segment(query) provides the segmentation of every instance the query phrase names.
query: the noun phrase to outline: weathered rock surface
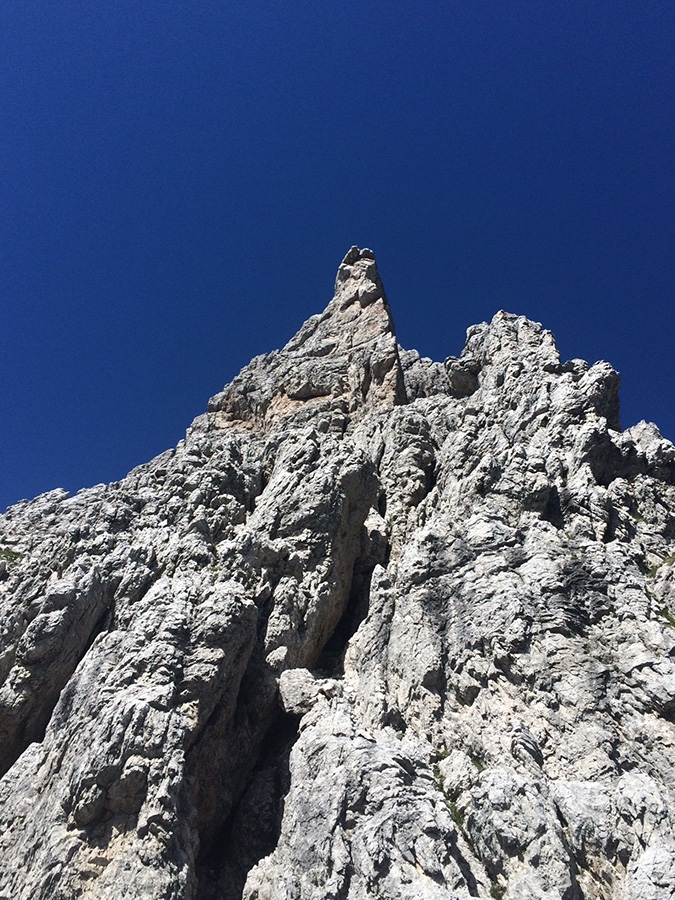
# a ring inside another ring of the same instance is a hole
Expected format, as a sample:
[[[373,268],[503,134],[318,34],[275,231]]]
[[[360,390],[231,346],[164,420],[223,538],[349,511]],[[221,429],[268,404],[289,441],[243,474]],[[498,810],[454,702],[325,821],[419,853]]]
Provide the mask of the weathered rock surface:
[[[0,900],[331,900],[439,900],[449,898],[660,900],[675,896],[675,448],[650,424],[619,430],[618,376],[607,363],[561,362],[551,334],[523,317],[502,313],[470,330],[462,356],[437,363],[400,348],[371,251],[352,248],[338,271],[335,299],[282,350],[253,360],[191,426],[183,443],[116,483],[69,495],[58,490],[8,509],[0,529]]]

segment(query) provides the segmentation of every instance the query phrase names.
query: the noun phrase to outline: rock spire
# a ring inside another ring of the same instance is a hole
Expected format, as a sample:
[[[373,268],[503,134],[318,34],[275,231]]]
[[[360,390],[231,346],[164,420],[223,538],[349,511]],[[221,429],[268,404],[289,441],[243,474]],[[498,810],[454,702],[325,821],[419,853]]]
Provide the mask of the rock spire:
[[[406,400],[393,322],[372,251],[352,246],[338,269],[334,297],[322,314],[311,317],[282,350],[255,359],[218,395],[209,401],[209,411],[218,414],[214,422],[265,431],[282,419],[304,420],[321,409],[326,420],[340,428],[345,416],[379,406],[390,406]]]

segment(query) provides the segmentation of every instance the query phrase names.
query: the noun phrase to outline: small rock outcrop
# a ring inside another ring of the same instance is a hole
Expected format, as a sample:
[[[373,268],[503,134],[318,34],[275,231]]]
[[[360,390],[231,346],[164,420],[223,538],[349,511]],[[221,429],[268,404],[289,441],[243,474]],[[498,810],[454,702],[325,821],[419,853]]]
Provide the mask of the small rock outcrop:
[[[0,900],[497,900],[664,900],[675,896],[675,448],[649,423],[620,431],[617,374],[607,363],[561,362],[553,337],[538,324],[504,312],[469,330],[462,356],[435,363],[400,347],[372,252],[352,247],[339,268],[334,299],[281,350],[255,359],[208,406],[179,445],[115,483],[69,494],[57,490],[7,509],[0,527]]]

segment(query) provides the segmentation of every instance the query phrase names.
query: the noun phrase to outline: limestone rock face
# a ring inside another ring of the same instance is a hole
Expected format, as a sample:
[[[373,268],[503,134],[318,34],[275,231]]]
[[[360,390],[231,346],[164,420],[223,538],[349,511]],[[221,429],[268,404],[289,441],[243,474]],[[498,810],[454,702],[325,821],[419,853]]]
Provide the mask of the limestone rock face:
[[[552,335],[535,322],[502,312],[469,330],[463,354],[439,364],[400,348],[372,252],[352,248],[338,270],[335,298],[280,351],[253,360],[193,423],[184,441],[119,482],[70,495],[58,490],[8,509],[0,527],[0,900],[458,900],[473,897],[513,900],[663,900],[675,896],[675,448],[650,424],[619,430],[618,376],[607,363],[561,362]]]

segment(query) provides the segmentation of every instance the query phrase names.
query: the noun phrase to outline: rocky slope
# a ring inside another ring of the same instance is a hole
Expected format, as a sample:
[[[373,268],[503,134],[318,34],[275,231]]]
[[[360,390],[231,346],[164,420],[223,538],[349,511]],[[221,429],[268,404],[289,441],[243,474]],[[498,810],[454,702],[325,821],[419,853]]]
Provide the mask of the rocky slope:
[[[282,350],[253,360],[193,424],[183,442],[119,482],[70,495],[58,490],[10,508],[0,526],[0,900],[362,900],[447,900],[451,898],[660,900],[675,895],[675,448],[647,423],[620,432],[617,375],[607,363],[561,362],[552,335],[533,322],[505,313],[471,329],[462,355],[437,364],[400,348],[371,251],[352,248],[338,271],[335,298]]]

